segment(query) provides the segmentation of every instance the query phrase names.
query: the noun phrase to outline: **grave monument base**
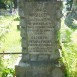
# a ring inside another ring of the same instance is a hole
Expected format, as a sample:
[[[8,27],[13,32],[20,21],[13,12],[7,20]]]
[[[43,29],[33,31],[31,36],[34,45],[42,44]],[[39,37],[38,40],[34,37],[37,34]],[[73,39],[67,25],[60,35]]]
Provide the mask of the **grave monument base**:
[[[18,65],[17,65],[15,69],[16,73],[16,77],[64,77],[64,73],[62,72],[65,72],[61,70],[65,70],[62,68],[64,68],[62,64],[61,66],[60,63],[56,62],[49,62],[45,61],[47,62],[40,61],[36,62],[35,61],[33,62],[28,62],[24,63],[22,62]]]

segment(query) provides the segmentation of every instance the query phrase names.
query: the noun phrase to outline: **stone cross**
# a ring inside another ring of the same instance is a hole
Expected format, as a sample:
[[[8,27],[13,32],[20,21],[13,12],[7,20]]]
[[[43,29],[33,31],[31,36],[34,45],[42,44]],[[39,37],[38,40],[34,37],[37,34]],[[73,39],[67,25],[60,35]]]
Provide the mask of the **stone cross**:
[[[60,19],[62,14],[61,12],[61,8],[62,4],[61,0],[19,0],[18,5],[19,3],[19,7],[20,23],[21,29],[22,45],[22,58],[19,64],[15,67],[16,71],[16,77],[64,77],[63,67],[60,63],[59,61],[60,57],[59,46],[60,48],[59,44],[59,40],[58,33],[60,29]]]

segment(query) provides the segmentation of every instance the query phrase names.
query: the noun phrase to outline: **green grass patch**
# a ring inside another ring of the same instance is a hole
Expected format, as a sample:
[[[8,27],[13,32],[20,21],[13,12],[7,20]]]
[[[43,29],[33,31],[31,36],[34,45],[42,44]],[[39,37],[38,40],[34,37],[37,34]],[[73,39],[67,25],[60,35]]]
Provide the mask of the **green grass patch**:
[[[2,18],[2,20],[1,20],[4,25],[8,25],[10,27],[8,28],[8,33],[5,34],[4,37],[1,38],[0,42],[1,42],[2,46],[1,46],[1,49],[0,52],[5,51],[6,52],[6,51],[10,51],[10,52],[16,52],[16,51],[19,52],[20,51],[20,39],[22,38],[20,37],[20,31],[19,30],[17,30],[17,25],[19,25],[19,21],[14,21],[15,18],[18,18],[14,16],[6,16]],[[5,23],[3,23],[5,21]],[[1,28],[1,25],[0,28]],[[5,20],[3,21],[3,20]],[[5,28],[5,27],[4,27]]]
[[[5,37],[2,38],[3,44],[3,48],[1,48],[5,51],[9,51],[10,49],[10,52],[17,52],[16,51],[15,47],[16,49],[16,47],[20,46],[20,31],[17,30],[17,25],[20,23],[17,21],[13,21],[9,31],[10,32],[6,34]],[[17,51],[19,51],[18,48],[17,49]],[[13,51],[14,49],[15,49],[15,51]]]
[[[63,61],[66,66],[67,72],[67,77],[77,77],[77,28],[76,30],[70,29],[72,28],[67,27],[67,24],[66,26],[62,20],[61,36],[61,42],[62,48],[63,58],[62,56]]]
[[[5,27],[7,26],[0,26],[0,28],[3,28],[8,29],[8,32],[5,33],[3,37],[0,38],[0,52],[11,52],[9,53],[14,52],[21,52],[21,41],[20,30],[17,29],[17,25],[19,25],[19,20],[15,20],[17,18],[18,19],[18,16],[5,16],[7,17],[2,17],[0,21],[0,25],[5,24],[3,25],[8,25],[8,28]],[[15,69],[14,68],[14,66],[16,62],[18,57],[19,57],[19,55],[15,55],[7,54],[8,55],[3,55],[1,56],[0,54],[1,59],[2,60],[0,60],[2,64],[0,64],[0,69],[1,67],[0,73],[2,73],[4,69],[5,68],[9,68],[7,67]]]

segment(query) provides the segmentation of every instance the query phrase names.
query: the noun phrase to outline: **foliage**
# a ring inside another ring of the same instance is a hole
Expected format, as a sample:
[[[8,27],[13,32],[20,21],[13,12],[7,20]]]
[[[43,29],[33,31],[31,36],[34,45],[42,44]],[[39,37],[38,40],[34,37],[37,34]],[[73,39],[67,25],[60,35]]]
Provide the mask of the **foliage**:
[[[67,3],[64,5],[67,5],[66,10],[70,11],[72,7],[73,1],[74,0],[67,0],[63,1]]]
[[[74,9],[69,12],[66,11],[68,10],[65,11],[67,14],[63,20],[62,21],[61,35],[61,39],[60,37],[61,41],[60,39],[61,43],[63,56],[62,58],[65,65],[66,65],[67,73],[68,76],[66,77],[77,77],[77,14],[76,9],[74,10]],[[63,22],[64,20],[64,24]]]
[[[14,9],[18,8],[17,7],[17,0],[0,0],[0,8],[5,8],[5,10],[8,6],[9,8],[12,7],[12,9],[14,4]]]
[[[60,40],[62,48],[63,57],[62,58],[65,65],[66,65],[67,73],[68,76],[66,77],[77,77],[76,73],[77,75],[77,29],[73,29],[69,27],[70,25],[69,26],[64,24],[63,20],[64,21],[63,19],[62,21],[61,34],[60,32],[61,35]],[[74,26],[76,26],[75,24]],[[77,20],[76,19],[76,21],[77,21]]]
[[[0,0],[0,8],[2,8],[6,9],[6,4],[5,6],[4,0]]]
[[[2,56],[0,56],[0,77],[3,70],[4,66],[3,68]]]
[[[2,51],[7,52],[20,52],[21,51],[20,40],[20,32],[17,28],[17,25],[19,25],[19,17],[16,15],[12,16],[1,16],[0,19],[1,19],[0,22],[0,35],[2,31],[1,29],[4,29],[4,33],[1,35],[4,35],[0,37],[0,52],[4,52]],[[14,70],[10,67],[14,67],[15,64],[17,59],[19,56],[20,55],[13,55],[9,54],[11,55],[3,55],[0,59],[1,59],[0,62],[0,75],[2,72],[2,76],[5,77],[6,77],[7,74],[8,76],[9,77],[13,77],[13,74]],[[8,32],[5,31],[8,30]],[[9,67],[9,68],[6,67],[10,66]]]
[[[15,70],[12,68],[4,68],[2,72],[2,77],[13,77],[15,73]]]
[[[1,18],[0,23],[0,36],[1,34],[0,39],[1,46],[0,47],[2,47],[0,50],[0,51],[4,51],[7,50],[8,46],[9,48],[12,47],[13,45],[16,46],[14,45],[18,43],[19,44],[20,39],[19,41],[20,37],[20,33],[17,29],[17,25],[19,24],[19,21],[15,21],[16,18],[18,18],[18,16],[13,17],[15,16],[5,16]],[[15,37],[15,39],[12,37],[16,36],[18,38],[16,39]],[[10,41],[9,39],[10,37]],[[15,44],[14,42],[15,40]],[[18,39],[18,40],[17,41],[17,39]]]
[[[72,29],[77,29],[77,25],[74,23],[73,24],[74,20],[77,20],[77,13],[74,11],[72,11],[72,12],[68,14],[65,20],[65,24]]]

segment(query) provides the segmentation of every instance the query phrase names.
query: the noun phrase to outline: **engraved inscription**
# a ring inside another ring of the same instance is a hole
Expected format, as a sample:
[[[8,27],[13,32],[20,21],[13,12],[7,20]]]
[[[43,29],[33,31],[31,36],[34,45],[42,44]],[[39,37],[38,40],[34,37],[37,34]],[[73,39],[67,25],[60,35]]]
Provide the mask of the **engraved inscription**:
[[[48,9],[45,7],[43,6],[46,5],[46,1],[45,3],[40,3],[42,4],[38,3],[38,7],[31,9],[33,10],[29,13],[27,27],[28,42],[28,51],[29,53],[33,53],[34,52],[35,53],[36,51],[36,54],[40,53],[44,54],[42,53],[47,53],[52,52],[52,49],[54,41],[53,38],[54,40],[54,29],[52,25],[51,19],[51,15],[48,13]]]

